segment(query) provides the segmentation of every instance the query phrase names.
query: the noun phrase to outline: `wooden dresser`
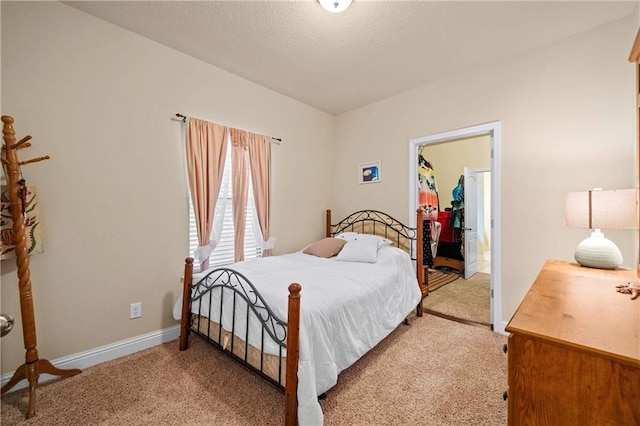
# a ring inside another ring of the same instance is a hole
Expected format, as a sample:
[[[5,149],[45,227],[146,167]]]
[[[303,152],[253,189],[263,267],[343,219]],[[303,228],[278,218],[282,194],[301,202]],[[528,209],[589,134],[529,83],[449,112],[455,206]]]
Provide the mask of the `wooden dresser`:
[[[616,292],[616,285],[635,280],[635,271],[593,269],[562,261],[547,261],[537,278],[506,328],[510,334],[508,341],[508,425],[581,425],[640,425],[640,298],[632,301],[630,295]]]

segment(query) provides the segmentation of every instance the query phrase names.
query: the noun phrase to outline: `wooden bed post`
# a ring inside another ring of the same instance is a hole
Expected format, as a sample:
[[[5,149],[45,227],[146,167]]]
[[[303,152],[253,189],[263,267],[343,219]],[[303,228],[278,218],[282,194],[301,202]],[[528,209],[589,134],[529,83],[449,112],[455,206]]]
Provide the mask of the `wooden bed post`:
[[[285,426],[296,426],[298,418],[297,413],[298,362],[299,358],[299,335],[300,313],[300,299],[301,285],[297,283],[292,283],[289,287],[288,316],[287,327],[287,349],[286,372],[285,397]]]
[[[179,349],[181,351],[188,349],[189,317],[190,317],[189,306],[189,300],[191,296],[191,288],[193,277],[193,258],[189,257],[185,259],[185,268],[182,299],[182,307]]]
[[[331,211],[332,210],[328,209],[326,211],[326,237],[331,237]]]
[[[423,213],[422,209],[418,209],[416,215],[417,232],[416,239],[416,258],[417,278],[421,293],[421,299],[417,306],[417,310],[416,314],[420,317],[423,316],[423,299],[426,295],[425,273],[423,262]]]

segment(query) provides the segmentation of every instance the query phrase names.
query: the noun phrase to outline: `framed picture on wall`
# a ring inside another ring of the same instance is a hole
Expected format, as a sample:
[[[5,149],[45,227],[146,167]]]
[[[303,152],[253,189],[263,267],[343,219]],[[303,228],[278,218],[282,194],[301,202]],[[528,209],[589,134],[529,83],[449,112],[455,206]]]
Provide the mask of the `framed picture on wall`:
[[[359,184],[377,183],[381,181],[381,164],[379,160],[374,162],[362,163],[358,165],[358,180]]]

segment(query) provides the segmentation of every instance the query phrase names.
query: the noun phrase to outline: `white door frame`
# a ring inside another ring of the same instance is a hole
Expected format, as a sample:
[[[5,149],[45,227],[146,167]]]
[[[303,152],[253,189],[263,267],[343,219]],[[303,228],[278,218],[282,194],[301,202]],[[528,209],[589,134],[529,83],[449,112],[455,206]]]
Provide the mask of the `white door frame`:
[[[496,121],[487,123],[417,138],[410,139],[409,144],[409,220],[410,226],[415,227],[417,203],[417,179],[418,167],[417,150],[418,146],[440,143],[489,134],[491,141],[491,160],[490,164],[491,174],[491,239],[492,243],[491,264],[491,288],[493,295],[491,302],[492,308],[493,330],[500,333],[505,333],[506,322],[502,321],[502,308],[501,298],[502,294],[501,265],[501,121]]]

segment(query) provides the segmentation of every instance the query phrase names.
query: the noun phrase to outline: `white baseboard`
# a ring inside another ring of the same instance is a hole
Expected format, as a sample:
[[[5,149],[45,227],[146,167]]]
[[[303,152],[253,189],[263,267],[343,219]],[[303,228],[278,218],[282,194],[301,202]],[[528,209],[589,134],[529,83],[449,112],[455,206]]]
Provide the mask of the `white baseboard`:
[[[72,369],[74,368],[83,369],[155,346],[178,339],[180,331],[180,326],[176,325],[121,341],[64,357],[50,361],[54,366],[63,369]],[[21,389],[28,387],[28,380],[22,380],[12,388],[9,392]],[[45,374],[41,374],[37,383],[41,383],[59,377],[53,375]],[[1,375],[1,385],[3,386],[10,380],[14,372]]]
[[[505,329],[508,323],[503,321],[498,324],[494,324],[493,331],[504,335],[508,335],[509,333],[505,331]]]

